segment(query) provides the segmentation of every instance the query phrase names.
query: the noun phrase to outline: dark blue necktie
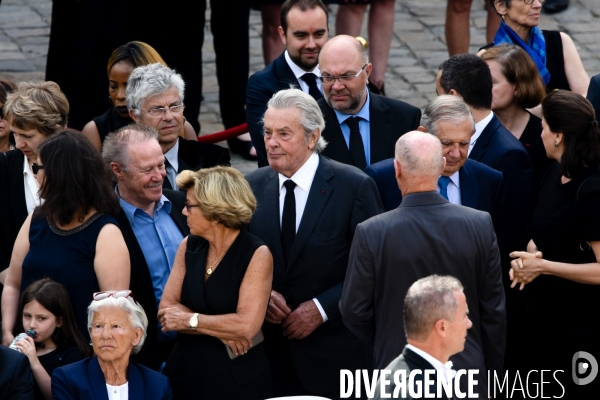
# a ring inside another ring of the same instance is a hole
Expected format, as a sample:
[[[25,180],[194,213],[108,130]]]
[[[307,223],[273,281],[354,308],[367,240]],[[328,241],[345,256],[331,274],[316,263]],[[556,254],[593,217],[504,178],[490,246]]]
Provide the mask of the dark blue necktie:
[[[359,127],[359,123],[362,118],[360,117],[350,117],[345,120],[346,125],[350,128],[350,132],[349,149],[351,156],[353,160],[353,165],[363,170],[367,167],[365,151],[363,142]]]
[[[315,74],[311,73],[306,73],[300,78],[309,85],[309,94],[316,100],[318,100],[323,97],[323,96],[318,87],[316,82],[317,78]]]
[[[440,195],[446,199],[447,200],[449,200],[447,190],[449,184],[451,180],[449,177],[444,176],[440,176],[438,180],[438,184],[440,188]]]

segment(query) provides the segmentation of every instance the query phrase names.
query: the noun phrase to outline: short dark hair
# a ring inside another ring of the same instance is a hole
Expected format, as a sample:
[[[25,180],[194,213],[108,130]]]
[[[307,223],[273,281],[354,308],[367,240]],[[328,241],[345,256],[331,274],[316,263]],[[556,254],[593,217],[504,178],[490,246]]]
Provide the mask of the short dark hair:
[[[120,208],[118,199],[111,183],[111,173],[100,154],[86,137],[78,131],[68,129],[59,132],[42,143],[38,149],[39,158],[44,166],[44,179],[39,191],[40,197],[46,201],[38,208],[40,214],[60,224],[68,224],[75,217],[81,219],[93,208],[99,212],[109,214],[118,212]]]
[[[72,304],[67,290],[64,285],[49,278],[43,278],[32,283],[24,290],[20,300],[19,317],[17,320],[17,326],[20,332],[24,331],[22,320],[24,306],[34,300],[54,315],[57,319],[62,318],[63,325],[55,329],[51,337],[57,348],[62,349],[71,345],[76,345],[83,355],[86,357],[90,355],[90,348],[76,324]]]
[[[452,88],[458,93],[469,106],[475,109],[491,109],[492,99],[492,79],[489,67],[485,61],[476,55],[472,54],[460,54],[452,57],[443,62],[439,68],[441,71],[440,85],[447,95]]]
[[[303,12],[309,9],[314,9],[319,6],[324,12],[326,16],[327,26],[328,24],[328,12],[327,8],[321,0],[287,0],[281,5],[280,20],[280,24],[283,30],[284,34],[287,34],[287,16],[293,7],[298,7]]]
[[[515,85],[515,100],[518,105],[523,108],[533,108],[540,104],[546,94],[545,87],[537,68],[530,56],[519,46],[512,44],[503,44],[496,47],[492,47],[486,50],[480,57],[486,61],[496,61],[499,65],[502,73],[509,83]]]
[[[542,110],[543,116],[552,133],[563,133],[564,149],[560,162],[561,173],[568,178],[574,178],[578,176],[587,168],[597,168],[600,164],[600,132],[593,107],[589,101],[582,96],[573,92],[565,90],[555,90],[547,95],[542,102]]]

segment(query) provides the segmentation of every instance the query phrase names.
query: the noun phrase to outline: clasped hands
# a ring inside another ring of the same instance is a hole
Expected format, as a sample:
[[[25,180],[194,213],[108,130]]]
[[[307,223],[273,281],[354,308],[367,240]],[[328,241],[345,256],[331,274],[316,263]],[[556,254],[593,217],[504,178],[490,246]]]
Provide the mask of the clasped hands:
[[[323,318],[314,301],[311,300],[301,303],[293,312],[289,307],[281,294],[272,289],[270,300],[268,306],[265,320],[270,323],[277,324],[281,324],[283,330],[283,334],[289,339],[302,339],[308,336],[319,326],[323,323]]]
[[[509,254],[510,258],[514,258],[511,262],[511,268],[509,271],[509,275],[512,282],[511,287],[512,289],[518,284],[520,284],[519,290],[523,289],[525,285],[531,282],[543,272],[542,264],[543,260],[543,254],[539,251],[532,253],[524,251],[516,251]]]

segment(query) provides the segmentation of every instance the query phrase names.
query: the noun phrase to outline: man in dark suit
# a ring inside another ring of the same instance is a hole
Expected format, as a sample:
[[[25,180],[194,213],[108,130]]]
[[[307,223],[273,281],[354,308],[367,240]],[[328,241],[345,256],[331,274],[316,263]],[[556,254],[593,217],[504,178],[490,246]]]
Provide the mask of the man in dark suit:
[[[471,136],[476,128],[468,106],[457,96],[442,95],[433,100],[426,108],[418,130],[435,135],[441,141],[446,164],[442,175],[438,181],[438,192],[450,202],[488,212],[496,225],[499,217],[498,203],[501,191],[502,173],[476,161],[466,158]],[[402,196],[395,177],[394,162],[392,158],[371,165],[364,171],[375,180],[386,212],[398,207],[402,200]]]
[[[221,146],[183,139],[180,135],[185,123],[183,115],[184,83],[180,75],[173,70],[159,63],[156,63],[136,68],[132,73],[128,81],[126,96],[130,116],[137,124],[153,127],[158,133],[158,140],[165,158],[167,177],[164,181],[164,187],[168,189],[176,189],[175,179],[178,173],[184,170],[198,170],[202,168],[208,168],[218,165],[229,165],[230,161],[229,151]]]
[[[246,118],[253,144],[257,152],[259,168],[268,165],[267,155],[263,138],[263,126],[261,121],[266,110],[269,99],[278,91],[292,87],[296,87],[311,95],[317,100],[322,97],[322,86],[318,78],[320,74],[318,63],[318,54],[328,38],[328,18],[327,9],[321,0],[287,0],[281,7],[281,18],[279,32],[281,39],[286,46],[286,51],[264,69],[250,77],[247,87],[246,110]]]
[[[165,177],[165,159],[157,139],[157,135],[153,128],[136,125],[130,125],[107,137],[103,146],[103,157],[115,175],[118,182],[116,190],[120,198],[121,211],[115,216],[122,232],[130,254],[131,270],[130,288],[134,293],[136,299],[144,309],[148,318],[147,338],[141,351],[136,356],[137,361],[151,368],[158,370],[169,354],[175,342],[175,335],[161,332],[157,321],[158,305],[162,297],[163,290],[173,265],[175,254],[183,238],[189,234],[186,217],[182,213],[185,202],[184,192],[163,189],[162,184]]]
[[[368,61],[368,53],[361,43],[351,36],[339,35],[329,41],[323,48],[319,57],[319,65],[324,92],[324,98],[318,101],[325,120],[326,127],[323,132],[323,137],[329,144],[322,154],[336,161],[355,166],[363,170],[369,165],[394,156],[393,146],[401,135],[418,127],[421,114],[419,109],[409,104],[370,93],[366,86],[373,66]]]
[[[453,275],[463,284],[473,328],[469,330],[464,351],[451,358],[458,369],[476,369],[480,370],[479,393],[486,393],[487,370],[502,370],[505,342],[505,308],[499,254],[491,218],[487,213],[450,203],[437,192],[438,177],[444,170],[441,142],[432,135],[414,131],[403,135],[396,144],[396,158],[394,162],[397,180],[404,199],[398,208],[370,219],[358,225],[352,245],[340,307],[343,320],[350,330],[366,342],[375,342],[375,368],[385,367],[400,352],[406,343],[401,334],[404,328],[402,320],[402,308],[406,291],[417,279],[434,274]]]
[[[0,345],[0,399],[23,400],[30,400],[34,398],[33,387],[33,377],[28,358],[24,355],[17,351],[4,346]]]
[[[600,73],[591,78],[587,93],[587,98],[592,105],[595,111],[596,116],[596,120],[600,120]]]
[[[472,323],[469,319],[466,298],[460,281],[450,276],[431,275],[420,279],[411,285],[404,299],[404,325],[406,337],[408,343],[400,356],[393,360],[385,369],[390,371],[392,376],[398,371],[404,370],[407,378],[413,370],[417,370],[412,390],[422,395],[416,398],[425,398],[427,393],[434,394],[434,398],[443,399],[453,398],[454,391],[449,392],[441,391],[442,396],[438,397],[438,374],[442,375],[439,379],[444,379],[449,383],[454,377],[454,371],[448,361],[449,357],[464,350],[466,331],[472,327]],[[381,377],[377,384],[375,399],[387,398],[395,391],[397,386],[393,380],[383,387]],[[432,382],[427,387],[424,378],[427,370],[435,373],[431,375]],[[413,398],[400,395],[396,398]]]
[[[258,207],[249,226],[250,232],[262,239],[270,247],[274,260],[273,288],[264,326],[265,344],[272,368],[276,396],[313,394],[335,399],[339,398],[339,369],[372,369],[372,349],[357,338],[342,324],[338,305],[342,290],[350,246],[357,224],[381,212],[382,208],[374,182],[361,171],[318,155],[326,144],[320,135],[324,122],[316,101],[309,95],[297,89],[279,91],[269,102],[264,119],[265,132],[264,139],[270,166],[250,173],[247,177],[257,199]]]

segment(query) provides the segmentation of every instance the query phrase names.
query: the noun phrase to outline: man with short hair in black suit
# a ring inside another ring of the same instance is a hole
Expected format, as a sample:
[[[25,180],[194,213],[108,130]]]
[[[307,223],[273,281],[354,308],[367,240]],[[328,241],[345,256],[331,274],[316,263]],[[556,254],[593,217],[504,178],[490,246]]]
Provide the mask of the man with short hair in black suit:
[[[325,124],[317,103],[311,96],[297,89],[279,91],[270,101],[264,117],[264,139],[270,166],[251,172],[247,178],[257,199],[257,208],[248,229],[268,245],[273,255],[274,263],[273,287],[264,325],[265,345],[270,360],[276,396],[317,395],[329,398],[339,398],[339,369],[372,369],[372,348],[358,339],[342,323],[338,306],[346,273],[350,246],[357,224],[381,212],[382,208],[374,181],[358,169],[327,159],[319,154],[327,144],[320,135]]]
[[[434,99],[426,108],[421,120],[418,131],[431,133],[439,139],[442,144],[443,154],[446,160],[446,166],[438,181],[438,192],[450,202],[488,212],[491,216],[495,226],[499,218],[499,210],[498,203],[501,194],[502,174],[486,165],[467,158],[467,154],[471,137],[475,130],[475,124],[469,109],[462,99],[457,96],[443,95]],[[394,162],[392,158],[371,165],[364,171],[375,180],[386,212],[398,207],[402,200],[402,196],[395,177]]]
[[[394,161],[396,177],[404,199],[398,208],[372,218],[358,225],[353,240],[340,306],[343,321],[348,328],[367,343],[375,342],[375,368],[384,368],[401,351],[407,341],[400,334],[403,330],[402,310],[405,292],[418,279],[434,274],[453,275],[462,282],[473,326],[469,331],[464,351],[454,356],[452,360],[458,369],[479,369],[478,391],[482,394],[487,392],[487,370],[502,370],[505,342],[505,305],[498,248],[491,218],[488,213],[450,203],[437,192],[438,178],[443,171],[445,162],[440,141],[431,134],[414,131],[401,136],[396,145],[396,157]]]
[[[473,327],[468,315],[469,311],[462,285],[458,279],[450,276],[431,275],[420,279],[411,285],[404,299],[404,326],[407,344],[401,355],[392,361],[385,369],[390,371],[392,377],[397,371],[404,370],[407,378],[413,370],[421,370],[414,379],[413,391],[422,393],[418,398],[425,398],[427,393],[433,394],[436,399],[448,399],[445,391],[441,391],[442,396],[438,398],[438,374],[443,374],[439,378],[449,382],[453,379],[456,371],[452,369],[452,363],[447,362],[451,356],[464,350],[467,330]],[[375,399],[387,398],[398,389],[399,395],[391,398],[413,398],[409,396],[402,396],[402,392],[408,392],[408,388],[398,388],[392,379],[389,385],[382,386],[381,377],[377,383]],[[431,385],[426,386],[424,378],[427,370],[436,372],[430,376],[433,381]],[[454,398],[454,389],[450,398]]]
[[[319,100],[326,126],[322,134],[328,145],[322,155],[343,163],[353,165],[363,170],[369,165],[394,156],[393,146],[401,135],[418,127],[421,114],[419,109],[406,103],[370,93],[366,86],[373,66],[368,61],[368,52],[358,40],[348,35],[338,35],[324,45],[319,57],[319,65],[325,98]]]
[[[0,345],[0,399],[23,400],[30,400],[34,398],[33,385],[33,377],[28,358],[24,355],[17,351],[4,346]]]
[[[318,78],[320,74],[318,63],[319,52],[328,38],[328,18],[327,9],[321,0],[286,0],[281,7],[279,34],[286,47],[286,51],[263,70],[251,76],[247,84],[246,117],[253,144],[257,152],[259,168],[269,165],[263,137],[262,118],[267,108],[267,102],[278,91],[295,87],[300,89],[309,94],[317,100],[322,97],[322,85]]]
[[[133,292],[136,299],[144,309],[148,318],[147,339],[135,360],[153,369],[159,370],[175,343],[175,334],[161,332],[157,318],[158,305],[162,297],[162,293],[173,265],[175,254],[183,238],[189,234],[186,217],[182,213],[185,202],[185,194],[180,191],[163,189],[163,180],[166,179],[165,159],[153,128],[139,125],[129,125],[107,136],[103,145],[103,158],[113,172],[117,181],[116,192],[120,199],[121,210],[115,217],[120,227],[130,254],[131,268],[130,288]]]

